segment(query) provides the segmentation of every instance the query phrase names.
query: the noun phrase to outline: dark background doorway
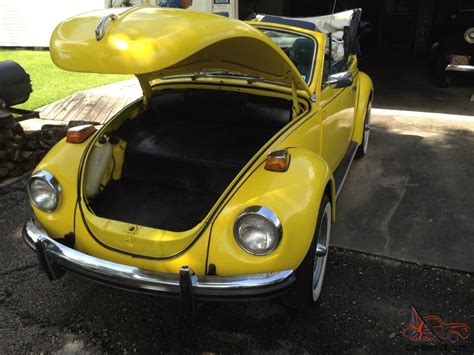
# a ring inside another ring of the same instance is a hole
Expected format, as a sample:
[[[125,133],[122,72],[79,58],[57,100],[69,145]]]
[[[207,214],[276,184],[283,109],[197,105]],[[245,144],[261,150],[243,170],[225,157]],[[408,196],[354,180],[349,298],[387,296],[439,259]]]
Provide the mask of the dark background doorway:
[[[459,17],[464,15],[463,23],[473,23],[470,27],[474,27],[474,0],[336,0],[318,0],[240,0],[240,16],[244,19],[253,13],[260,13],[296,17],[306,17],[330,14],[335,6],[335,12],[356,8],[363,8],[362,21],[371,22],[372,31],[364,35],[361,41],[362,53],[359,58],[360,67],[373,78],[377,94],[376,104],[383,107],[421,111],[428,110],[439,112],[474,115],[474,81],[472,77],[461,78],[448,88],[438,88],[435,84],[430,62],[433,46],[448,28],[452,28]],[[459,37],[464,33],[466,25],[461,25]]]

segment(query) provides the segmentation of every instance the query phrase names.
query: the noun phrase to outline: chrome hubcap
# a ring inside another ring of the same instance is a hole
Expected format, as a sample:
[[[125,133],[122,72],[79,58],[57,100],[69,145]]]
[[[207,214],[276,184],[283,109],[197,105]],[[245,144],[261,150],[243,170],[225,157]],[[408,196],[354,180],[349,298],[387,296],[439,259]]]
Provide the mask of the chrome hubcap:
[[[366,120],[364,128],[364,144],[363,146],[364,154],[367,153],[369,140],[370,134],[371,108],[371,104],[369,103],[367,110],[366,116]]]
[[[327,253],[327,247],[322,244],[318,243],[316,249],[316,256],[318,257],[322,257],[326,255]]]
[[[313,282],[312,286],[313,292],[313,300],[316,301],[319,297],[321,290],[324,276],[329,244],[331,227],[331,205],[328,203],[324,208],[323,216],[319,227],[318,240],[316,246],[314,263],[313,264]]]

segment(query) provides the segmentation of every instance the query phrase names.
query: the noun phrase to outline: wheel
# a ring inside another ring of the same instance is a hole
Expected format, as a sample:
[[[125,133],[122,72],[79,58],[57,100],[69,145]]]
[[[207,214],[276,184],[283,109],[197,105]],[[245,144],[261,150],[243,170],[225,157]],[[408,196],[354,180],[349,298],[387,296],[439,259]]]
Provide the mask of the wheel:
[[[367,154],[369,141],[370,134],[371,114],[371,101],[369,101],[364,121],[364,127],[363,140],[361,145],[359,146],[355,155],[355,158],[358,159],[362,158]]]
[[[321,292],[324,278],[329,247],[332,220],[331,217],[331,205],[329,197],[325,195],[321,203],[315,232],[312,243],[303,261],[295,273],[296,279],[293,287],[285,297],[286,304],[295,308],[304,309],[311,305],[319,299]]]
[[[448,338],[451,343],[455,343],[459,340],[459,336],[455,333],[450,332]]]

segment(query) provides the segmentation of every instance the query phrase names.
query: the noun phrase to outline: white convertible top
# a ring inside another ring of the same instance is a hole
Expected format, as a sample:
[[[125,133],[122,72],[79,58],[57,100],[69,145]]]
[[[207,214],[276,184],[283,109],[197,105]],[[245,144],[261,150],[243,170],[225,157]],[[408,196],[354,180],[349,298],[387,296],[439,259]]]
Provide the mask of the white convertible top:
[[[340,60],[344,57],[344,44],[343,42],[344,28],[350,26],[352,20],[355,13],[363,11],[360,9],[353,9],[342,12],[316,17],[298,17],[294,18],[288,17],[267,15],[263,14],[257,14],[253,20],[259,22],[272,22],[284,24],[286,19],[288,21],[287,25],[297,26],[298,22],[315,24],[315,31],[328,34],[331,33],[332,41],[332,59],[336,62]],[[274,21],[280,19],[282,21]],[[306,26],[302,28],[307,28]]]

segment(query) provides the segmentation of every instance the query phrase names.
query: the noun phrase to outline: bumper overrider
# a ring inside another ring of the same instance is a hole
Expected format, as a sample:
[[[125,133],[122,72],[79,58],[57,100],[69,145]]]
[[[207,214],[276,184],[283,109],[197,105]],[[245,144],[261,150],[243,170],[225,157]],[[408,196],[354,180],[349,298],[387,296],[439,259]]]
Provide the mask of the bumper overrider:
[[[285,292],[295,279],[293,270],[288,270],[270,273],[233,276],[224,277],[207,275],[203,276],[196,276],[188,266],[182,266],[179,274],[151,271],[103,260],[80,252],[49,237],[45,231],[30,218],[24,225],[22,234],[27,245],[36,252],[41,266],[50,280],[59,279],[67,270],[90,280],[114,287],[142,293],[156,294],[165,296],[180,297],[186,304],[190,304],[196,300],[233,300],[237,301],[270,298],[280,295]]]

